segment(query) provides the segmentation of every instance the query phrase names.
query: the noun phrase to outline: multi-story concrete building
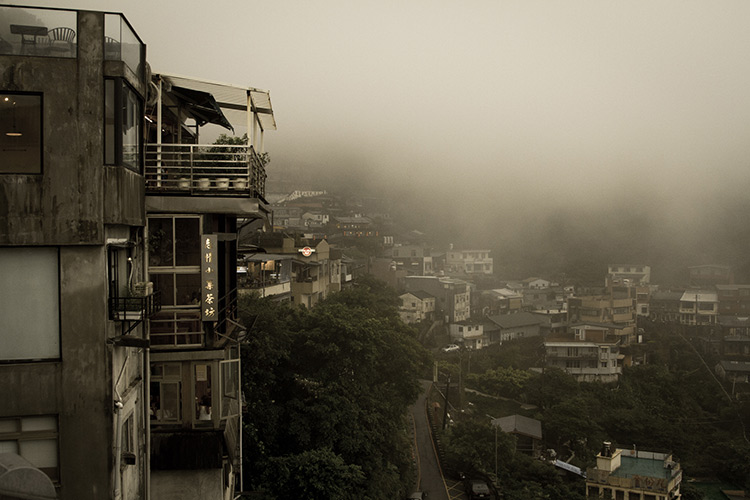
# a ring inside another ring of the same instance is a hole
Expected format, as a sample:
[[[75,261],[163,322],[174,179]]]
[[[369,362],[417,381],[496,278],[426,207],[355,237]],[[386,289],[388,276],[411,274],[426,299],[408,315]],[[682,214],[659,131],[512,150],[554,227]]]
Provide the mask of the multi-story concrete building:
[[[446,274],[459,276],[466,275],[493,275],[493,260],[490,256],[491,250],[475,250],[467,249],[465,250],[450,250],[446,253],[445,268]]]
[[[429,249],[423,246],[415,245],[395,245],[391,250],[391,258],[396,263],[397,269],[406,271],[408,275],[424,276],[433,274],[433,261]]]
[[[402,279],[405,291],[424,291],[436,297],[436,314],[440,314],[446,323],[453,323],[463,321],[470,317],[471,291],[469,284],[464,281],[456,279],[430,276],[407,276]]]
[[[649,303],[649,318],[655,321],[666,322],[679,322],[680,314],[680,301],[684,292],[682,291],[672,291],[668,290],[662,291],[657,290],[650,294]]]
[[[0,140],[0,273],[14,285],[0,300],[5,322],[0,330],[0,384],[7,389],[0,411],[0,449],[20,456],[48,475],[60,499],[225,499],[241,489],[239,342],[243,330],[236,313],[237,219],[266,219],[265,168],[256,144],[263,131],[275,128],[268,92],[203,82],[161,74],[150,77],[143,44],[122,14],[0,7],[0,18],[9,21],[9,34],[0,25],[0,38],[16,40],[0,44],[0,125],[8,131]],[[210,122],[232,130],[237,113],[249,132],[249,145],[199,145],[197,129]]]
[[[144,45],[122,14],[0,6],[0,174],[0,272],[4,285],[0,294],[0,385],[3,389],[3,402],[0,406],[0,451],[21,457],[45,473],[59,499],[148,498],[148,317],[159,308],[147,282],[146,267],[143,144],[143,110],[149,86]],[[29,488],[50,486],[26,483]]]
[[[564,335],[567,331],[568,322],[567,321],[567,310],[559,308],[554,309],[537,309],[530,312],[542,320],[540,327],[540,334],[545,337],[550,336]]]
[[[677,500],[681,499],[680,486],[682,479],[682,472],[679,462],[675,461],[671,454],[615,448],[614,450],[609,442],[605,442],[602,450],[596,457],[596,466],[587,469],[586,480],[586,498],[622,500]]]
[[[401,303],[399,310],[399,314],[402,320],[406,323],[411,324],[427,320],[432,320],[435,313],[435,297],[428,293],[423,291],[414,291],[400,295]]]
[[[280,233],[261,235],[256,242],[258,247],[269,253],[292,257],[291,262],[291,279],[290,288],[291,302],[308,307],[314,306],[318,301],[323,299],[333,292],[341,290],[342,277],[341,260],[340,252],[332,250],[326,240],[311,240],[299,237],[291,237],[285,236]]]
[[[507,288],[500,289],[485,290],[480,293],[479,306],[483,315],[488,316],[518,312],[523,309],[524,301],[523,294]]]
[[[570,325],[581,323],[611,324],[617,327],[616,332],[620,337],[621,345],[628,345],[635,340],[636,325],[635,288],[626,287],[615,290],[610,286],[602,295],[594,295],[576,296],[568,299],[568,321]]]
[[[456,323],[449,324],[449,335],[452,340],[458,342],[468,349],[481,349],[486,345],[488,340],[485,336],[482,321],[477,321],[466,320]]]
[[[639,264],[609,264],[608,271],[605,281],[605,286],[616,285],[649,285],[651,277],[651,270],[650,266]]]
[[[680,323],[684,325],[712,325],[717,322],[719,311],[719,307],[718,296],[716,292],[708,291],[685,291],[680,300]]]
[[[488,323],[485,327],[485,331],[491,344],[523,338],[530,337],[539,336],[541,332],[541,325],[543,321],[540,317],[528,312],[517,312],[519,313],[495,315],[487,317]]]
[[[156,73],[152,79],[154,107],[146,109],[147,122],[157,126],[148,128],[145,159],[148,277],[162,297],[162,309],[150,321],[151,355],[150,377],[151,431],[151,487],[154,499],[226,499],[241,487],[240,337],[246,332],[237,314],[237,259],[238,219],[247,224],[255,220],[267,220],[269,209],[264,199],[266,177],[261,144],[263,133],[276,127],[268,91],[246,88]],[[247,143],[214,145],[199,143],[199,128],[209,124],[231,130],[244,127],[248,130]]]
[[[750,315],[750,285],[733,284],[735,285],[716,285],[715,288],[717,292],[719,304],[719,315],[744,316]]]
[[[580,323],[569,327],[569,334],[550,336],[545,343],[545,366],[559,368],[573,375],[578,381],[589,382],[593,381],[608,382],[614,382],[618,380],[622,370],[620,344],[622,336],[618,334],[618,328],[610,324]]]

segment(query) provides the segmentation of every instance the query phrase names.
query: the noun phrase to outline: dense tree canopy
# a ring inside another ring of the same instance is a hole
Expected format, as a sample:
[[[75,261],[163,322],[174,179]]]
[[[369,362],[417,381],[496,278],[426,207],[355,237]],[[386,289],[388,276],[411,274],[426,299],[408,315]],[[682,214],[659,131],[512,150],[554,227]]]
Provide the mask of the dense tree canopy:
[[[428,360],[428,354],[415,339],[414,331],[399,320],[396,293],[376,281],[365,277],[352,288],[333,295],[309,310],[259,299],[249,299],[241,306],[246,323],[253,324],[247,343],[243,348],[243,384],[248,407],[244,431],[245,481],[249,487],[267,492],[270,498],[342,499],[351,498],[391,499],[403,494],[411,476],[410,444],[403,420],[407,406],[417,399],[420,389],[417,379]]]
[[[610,440],[620,447],[672,452],[680,461],[687,477],[710,477],[734,483],[739,487],[750,488],[750,428],[750,402],[730,400],[708,368],[713,361],[701,360],[698,353],[679,332],[664,327],[661,331],[650,332],[651,343],[644,347],[648,363],[625,368],[619,382],[614,384],[578,383],[569,375],[558,369],[546,369],[539,373],[524,372],[522,376],[515,367],[534,356],[534,344],[508,346],[508,353],[518,354],[513,360],[488,350],[485,360],[478,359],[485,354],[474,353],[474,366],[485,366],[502,358],[503,363],[466,377],[468,387],[496,397],[509,398],[537,406],[524,414],[542,421],[545,446],[556,450],[562,459],[572,459],[583,468],[591,464],[603,440]],[[505,479],[512,482],[518,479],[512,474]],[[477,420],[483,418],[483,412],[479,408]]]

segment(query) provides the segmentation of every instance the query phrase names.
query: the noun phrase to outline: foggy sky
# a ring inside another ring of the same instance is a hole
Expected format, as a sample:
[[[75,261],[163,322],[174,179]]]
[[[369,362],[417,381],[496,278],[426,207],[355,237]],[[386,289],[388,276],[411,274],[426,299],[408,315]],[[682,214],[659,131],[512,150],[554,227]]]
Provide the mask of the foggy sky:
[[[41,0],[11,2],[20,5],[42,5],[123,12],[147,46],[151,70],[270,90],[279,129],[265,135],[273,170],[300,168],[320,173],[322,185],[343,175],[347,182],[364,183],[378,192],[408,196],[413,206],[450,213],[465,234],[487,225],[493,218],[543,222],[551,211],[592,218],[600,211],[627,205],[669,231],[688,222],[720,215],[747,192],[750,149],[750,2],[697,0],[559,1],[340,0],[250,1]]]

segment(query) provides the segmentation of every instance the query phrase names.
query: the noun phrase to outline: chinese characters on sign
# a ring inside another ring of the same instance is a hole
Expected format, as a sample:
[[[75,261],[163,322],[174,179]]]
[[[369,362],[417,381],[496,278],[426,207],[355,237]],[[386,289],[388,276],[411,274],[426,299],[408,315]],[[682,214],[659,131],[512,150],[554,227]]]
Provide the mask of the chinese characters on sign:
[[[202,320],[216,322],[218,318],[218,306],[217,293],[218,273],[217,269],[218,263],[217,245],[218,239],[216,235],[203,235],[202,240],[201,279],[201,302],[202,306],[201,310]]]

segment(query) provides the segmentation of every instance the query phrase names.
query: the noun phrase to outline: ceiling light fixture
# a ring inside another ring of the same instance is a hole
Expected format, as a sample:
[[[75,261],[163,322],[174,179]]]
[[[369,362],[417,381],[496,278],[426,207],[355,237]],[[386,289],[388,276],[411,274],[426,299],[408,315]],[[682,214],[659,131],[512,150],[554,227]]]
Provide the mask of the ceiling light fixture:
[[[13,109],[12,115],[13,117],[13,121],[12,130],[7,132],[6,133],[5,135],[9,137],[20,137],[24,134],[17,130],[16,121],[16,110],[15,106],[16,102],[15,101],[12,103]],[[8,99],[6,96],[5,100],[7,101]]]

